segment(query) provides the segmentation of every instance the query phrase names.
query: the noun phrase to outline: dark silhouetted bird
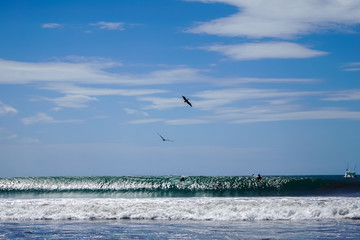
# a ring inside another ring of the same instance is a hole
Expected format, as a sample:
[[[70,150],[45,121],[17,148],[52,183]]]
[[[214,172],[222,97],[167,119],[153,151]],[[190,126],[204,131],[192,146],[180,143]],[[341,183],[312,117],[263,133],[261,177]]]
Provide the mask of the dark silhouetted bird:
[[[174,142],[174,141],[167,139],[166,139],[161,135],[159,133],[157,134],[161,137],[162,141],[165,141]]]
[[[183,98],[185,103],[187,103],[191,108],[192,106],[192,105],[189,101],[189,99],[188,99],[184,96],[181,97]]]

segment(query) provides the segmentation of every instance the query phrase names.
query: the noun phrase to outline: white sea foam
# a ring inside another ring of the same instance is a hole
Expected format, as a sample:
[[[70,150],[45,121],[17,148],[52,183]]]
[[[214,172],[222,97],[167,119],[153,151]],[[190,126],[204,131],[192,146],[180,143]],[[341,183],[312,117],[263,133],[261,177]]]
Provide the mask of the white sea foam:
[[[271,220],[293,220],[316,219],[341,219],[345,218],[356,219],[360,218],[360,198],[344,197],[321,198],[319,197],[300,197],[284,198],[268,197],[266,198],[147,198],[131,199],[113,198],[81,199],[77,198],[73,199],[68,198],[60,199],[0,199],[0,220],[37,220],[41,219],[58,220],[84,220],[107,219],[155,219],[178,220],[232,220],[236,221]]]

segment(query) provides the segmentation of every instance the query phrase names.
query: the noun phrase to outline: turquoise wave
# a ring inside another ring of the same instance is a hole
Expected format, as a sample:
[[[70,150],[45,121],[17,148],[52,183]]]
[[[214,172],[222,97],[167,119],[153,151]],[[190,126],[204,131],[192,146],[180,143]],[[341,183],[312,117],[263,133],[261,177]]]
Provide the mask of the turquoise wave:
[[[172,175],[170,176],[132,176],[112,177],[108,176],[98,177],[39,177],[17,178],[0,178],[0,197],[4,198],[11,197],[112,197],[245,197],[270,196],[360,196],[360,181],[357,179],[353,180],[345,179],[340,176],[273,176],[265,177],[260,181],[253,177],[244,177],[224,176],[220,177],[202,176],[180,176]]]

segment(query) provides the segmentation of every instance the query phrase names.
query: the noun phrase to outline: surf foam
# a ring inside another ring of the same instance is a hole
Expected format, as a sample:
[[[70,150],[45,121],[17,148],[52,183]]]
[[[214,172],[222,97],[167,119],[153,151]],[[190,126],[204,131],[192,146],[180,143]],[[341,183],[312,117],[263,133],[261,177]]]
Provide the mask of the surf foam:
[[[273,220],[340,219],[360,219],[360,199],[350,197],[333,197],[329,198],[317,197],[267,197],[265,198],[143,198],[133,199],[119,198],[73,199],[69,198],[63,199],[0,199],[0,220],[95,220],[118,219],[148,219],[171,220],[214,220],[237,221]]]

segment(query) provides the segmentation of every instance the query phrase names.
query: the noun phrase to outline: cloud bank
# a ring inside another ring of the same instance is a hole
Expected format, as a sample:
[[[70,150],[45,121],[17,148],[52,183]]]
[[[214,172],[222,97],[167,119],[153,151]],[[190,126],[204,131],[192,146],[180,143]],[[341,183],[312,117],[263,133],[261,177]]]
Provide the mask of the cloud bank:
[[[297,40],[299,37],[310,34],[333,30],[339,31],[344,30],[348,31],[352,27],[360,23],[360,2],[356,0],[290,0],[256,0],[252,1],[244,0],[193,0],[205,3],[222,3],[234,6],[238,9],[238,12],[227,17],[220,18],[205,22],[198,23],[188,29],[187,33],[218,35],[218,36],[229,37],[245,38],[249,41],[254,40],[267,42],[261,42],[227,45],[214,45],[199,47],[200,49],[218,52],[234,60],[280,59],[290,59],[309,58],[321,56],[327,54],[327,52],[311,49],[307,47],[296,43],[283,41],[291,39]],[[358,67],[348,68],[345,71],[358,71]]]
[[[356,0],[290,0],[275,0],[271,1],[265,0],[257,0],[253,1],[243,0],[199,0],[200,2],[209,3],[221,3],[233,5],[238,8],[239,12],[230,16],[196,24],[197,25],[187,30],[188,32],[195,33],[203,33],[230,37],[269,38],[287,39],[320,31],[331,29],[340,29],[360,23],[360,2]]]

